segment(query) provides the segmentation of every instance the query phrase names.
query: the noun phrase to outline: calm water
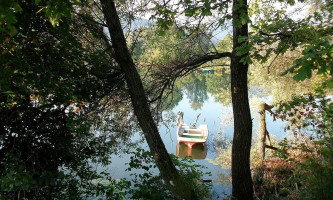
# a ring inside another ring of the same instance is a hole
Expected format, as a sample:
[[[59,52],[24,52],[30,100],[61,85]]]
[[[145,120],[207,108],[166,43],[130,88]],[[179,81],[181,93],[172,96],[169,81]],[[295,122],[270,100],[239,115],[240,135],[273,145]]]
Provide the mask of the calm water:
[[[231,139],[233,134],[232,111],[231,104],[223,105],[217,101],[214,96],[219,96],[208,92],[209,87],[204,85],[212,78],[216,79],[216,75],[205,75],[201,74],[196,76],[204,77],[204,81],[199,82],[195,80],[188,80],[187,86],[191,85],[191,88],[197,88],[191,91],[187,88],[182,88],[183,97],[171,111],[164,112],[164,119],[171,115],[177,115],[178,112],[184,112],[184,122],[188,124],[193,124],[197,115],[201,114],[196,125],[203,124],[207,124],[209,129],[209,136],[205,148],[199,146],[192,149],[195,159],[195,163],[205,166],[212,173],[212,177],[203,177],[203,179],[211,179],[213,184],[211,192],[213,199],[222,199],[223,196],[231,194],[231,184],[226,177],[230,175],[230,169],[222,169],[219,165],[215,165],[208,161],[213,160],[218,156],[216,138],[221,138],[225,137]],[[262,92],[258,87],[252,87],[249,91],[250,100],[253,123],[253,137],[256,137],[257,133],[259,116],[258,111],[258,105],[263,102],[270,103],[270,97]],[[166,126],[161,124],[159,130],[162,138],[169,153],[177,155],[177,145],[176,128],[175,123]],[[125,171],[131,155],[124,155],[120,156],[112,156],[112,165],[108,167],[114,178],[126,178],[130,179],[129,172]],[[272,117],[267,115],[267,127],[269,132],[275,135],[279,138],[285,135],[283,131],[284,127],[282,121],[273,121]],[[181,157],[191,154],[184,144],[179,147],[178,155]],[[142,143],[140,147],[148,150],[147,143]],[[139,140],[139,134],[133,135],[133,140]],[[200,101],[199,103],[194,101]]]

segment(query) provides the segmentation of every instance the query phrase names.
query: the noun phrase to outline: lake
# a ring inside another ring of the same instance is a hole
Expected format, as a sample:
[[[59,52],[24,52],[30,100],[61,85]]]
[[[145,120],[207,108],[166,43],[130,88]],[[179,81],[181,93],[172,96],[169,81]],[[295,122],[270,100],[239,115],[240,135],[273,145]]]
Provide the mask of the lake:
[[[217,73],[211,74],[196,73],[178,84],[180,90],[178,102],[174,103],[172,109],[163,113],[164,119],[167,119],[173,116],[173,122],[166,124],[160,124],[159,127],[160,134],[169,153],[182,157],[193,154],[195,163],[207,167],[207,171],[211,172],[212,176],[202,178],[212,180],[213,186],[211,192],[213,199],[223,199],[224,195],[231,195],[230,169],[224,169],[219,165],[213,164],[215,159],[219,154],[220,144],[219,139],[232,139],[233,133],[232,111],[231,100],[221,100],[221,91],[215,93],[214,87],[222,87],[218,84],[225,84],[229,81],[223,80],[229,76]],[[179,112],[184,112],[184,122],[188,124],[193,124],[198,114],[200,115],[197,125],[203,124],[207,124],[209,129],[209,135],[205,147],[199,145],[190,150],[185,144],[178,145],[176,133],[176,122],[175,118]],[[259,114],[258,106],[263,102],[270,103],[271,97],[257,86],[253,86],[249,88],[250,103],[253,122],[253,137],[257,136]],[[125,171],[131,155],[113,156],[111,157],[112,163],[108,168],[115,179],[124,178],[130,179],[130,172]],[[272,117],[267,114],[267,130],[278,138],[285,136],[283,121],[278,120],[274,121]],[[145,142],[139,145],[144,149],[149,150],[148,146]],[[139,140],[141,136],[136,134],[131,138],[134,140]],[[229,89],[229,85],[225,86],[222,86]],[[225,98],[231,98],[226,96]]]

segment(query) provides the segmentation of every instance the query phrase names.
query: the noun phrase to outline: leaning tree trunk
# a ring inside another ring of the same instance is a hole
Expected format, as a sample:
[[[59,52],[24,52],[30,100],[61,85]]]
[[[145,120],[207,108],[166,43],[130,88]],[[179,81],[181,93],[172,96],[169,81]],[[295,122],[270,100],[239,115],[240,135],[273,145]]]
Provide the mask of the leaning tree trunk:
[[[240,46],[248,42],[239,41],[239,37],[248,37],[248,27],[247,22],[242,24],[242,21],[247,20],[247,0],[233,0],[233,55],[231,59],[231,84],[232,100],[234,120],[234,133],[232,149],[232,196],[239,200],[249,200],[253,199],[253,188],[250,167],[250,153],[252,133],[252,123],[249,105],[247,81],[248,64],[241,61],[242,58],[248,56],[248,52],[242,55],[236,55]]]
[[[136,69],[135,65],[129,52],[117,12],[113,0],[100,0],[107,25],[110,33],[112,46],[114,50],[115,59],[124,73],[135,114],[138,118],[139,124],[143,131],[145,137],[159,169],[162,177],[174,195],[176,199],[185,199],[187,200],[198,199],[193,189],[179,174],[174,165],[167,151],[161,138],[157,127],[152,117],[147,100],[141,79]]]

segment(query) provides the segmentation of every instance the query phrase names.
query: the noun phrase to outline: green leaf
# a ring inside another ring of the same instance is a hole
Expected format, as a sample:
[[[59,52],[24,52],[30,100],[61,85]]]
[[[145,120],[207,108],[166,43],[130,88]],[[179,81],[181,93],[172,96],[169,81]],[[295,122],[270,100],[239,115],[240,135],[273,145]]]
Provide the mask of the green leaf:
[[[241,24],[243,25],[247,23],[247,18],[241,18]]]
[[[204,16],[208,16],[212,15],[211,11],[209,10],[211,9],[203,9],[202,12],[203,17]]]
[[[240,28],[242,25],[241,21],[237,19],[235,19],[233,20],[234,26],[237,26],[235,27]]]
[[[325,85],[326,87],[332,89],[333,87],[333,79],[331,79],[327,81],[326,80]],[[332,103],[332,105],[333,105],[333,104]]]
[[[222,25],[224,24],[226,19],[224,18],[223,18],[219,20],[219,24]]]
[[[282,76],[283,76],[289,73],[290,72],[292,71],[288,70],[290,69],[286,70],[279,75]]]
[[[246,36],[240,36],[238,39],[239,44],[240,43],[246,41],[247,41],[248,37]]]
[[[12,36],[17,34],[18,31],[15,26],[11,25],[8,25],[8,27],[10,35],[12,35]]]
[[[164,36],[166,33],[166,31],[162,29],[159,29],[157,33],[158,36]]]
[[[194,15],[195,11],[194,9],[185,9],[185,16],[186,16],[190,17]]]
[[[306,65],[304,66],[303,66],[298,70],[296,75],[292,78],[297,81],[302,81],[306,79],[307,78],[311,78],[312,74],[312,71],[310,66]]]
[[[13,7],[16,12],[21,12],[22,10],[22,9],[18,3],[13,3]]]

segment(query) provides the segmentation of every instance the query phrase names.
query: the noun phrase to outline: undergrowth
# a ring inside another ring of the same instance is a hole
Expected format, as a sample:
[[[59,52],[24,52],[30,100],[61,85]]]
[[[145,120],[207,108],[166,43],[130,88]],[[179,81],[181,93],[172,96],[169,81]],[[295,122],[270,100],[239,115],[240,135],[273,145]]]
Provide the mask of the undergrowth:
[[[280,142],[276,151],[261,164],[256,165],[253,169],[253,181],[255,189],[255,196],[259,199],[289,199],[293,200],[300,199],[315,199],[328,200],[333,199],[333,131],[333,101],[323,96],[302,95],[304,96],[295,97],[292,102],[282,103],[277,106],[275,117],[283,118],[287,123],[287,127],[294,135],[294,139],[284,139]]]

